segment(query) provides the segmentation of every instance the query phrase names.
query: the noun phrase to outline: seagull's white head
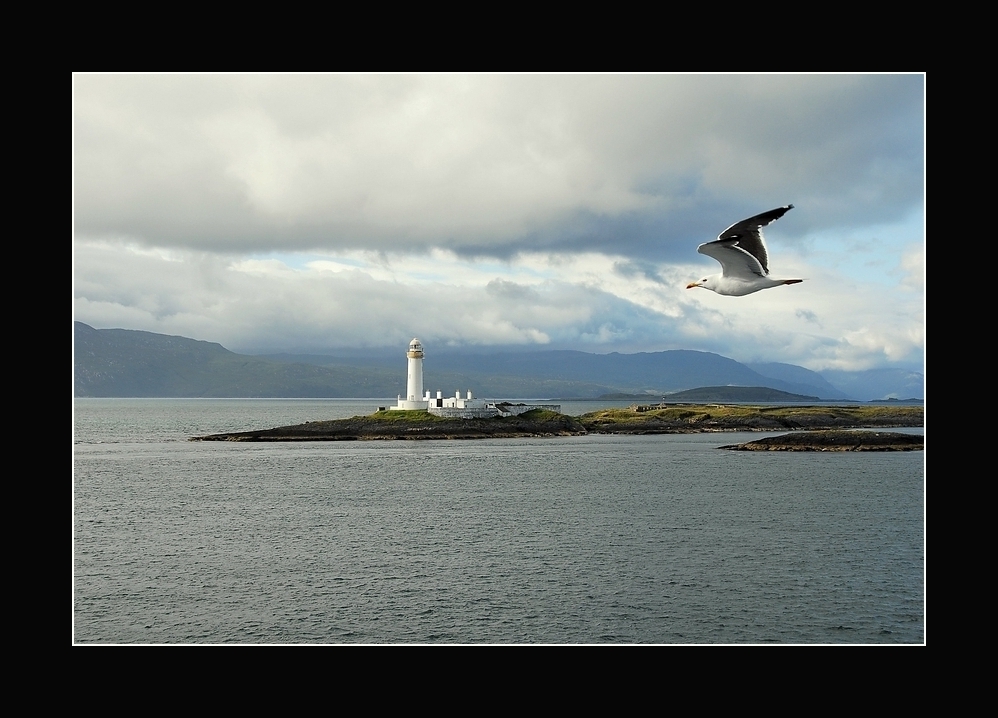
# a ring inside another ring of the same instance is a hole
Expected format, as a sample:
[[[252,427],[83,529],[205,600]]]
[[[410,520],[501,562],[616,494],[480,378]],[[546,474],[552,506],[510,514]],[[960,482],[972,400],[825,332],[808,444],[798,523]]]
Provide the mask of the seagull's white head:
[[[715,291],[722,275],[716,274],[714,275],[710,275],[699,280],[688,284],[686,288],[688,289],[696,287],[700,287],[714,291]]]

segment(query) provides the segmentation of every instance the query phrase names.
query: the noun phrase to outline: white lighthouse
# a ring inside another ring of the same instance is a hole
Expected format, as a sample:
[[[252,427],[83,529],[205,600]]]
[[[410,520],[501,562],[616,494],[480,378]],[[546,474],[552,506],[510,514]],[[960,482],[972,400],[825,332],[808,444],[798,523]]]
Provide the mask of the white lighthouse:
[[[474,399],[470,388],[464,398],[458,390],[453,397],[443,397],[441,391],[436,391],[436,398],[432,398],[430,391],[423,392],[422,361],[424,357],[423,347],[418,338],[413,338],[408,346],[407,357],[408,369],[406,394],[404,398],[399,394],[396,406],[386,407],[391,410],[413,410],[426,411],[437,416],[467,419],[517,415],[537,408],[560,412],[560,405],[540,405],[504,402],[498,403]]]
[[[407,353],[408,363],[408,369],[406,399],[411,402],[421,401],[423,397],[423,386],[422,361],[424,354],[421,343],[417,338],[413,338],[409,345]]]
[[[413,338],[409,345],[407,353],[408,366],[406,394],[405,399],[399,396],[396,409],[415,410],[426,410],[428,406],[428,401],[423,395],[423,385],[422,362],[424,354],[422,346],[418,338]]]

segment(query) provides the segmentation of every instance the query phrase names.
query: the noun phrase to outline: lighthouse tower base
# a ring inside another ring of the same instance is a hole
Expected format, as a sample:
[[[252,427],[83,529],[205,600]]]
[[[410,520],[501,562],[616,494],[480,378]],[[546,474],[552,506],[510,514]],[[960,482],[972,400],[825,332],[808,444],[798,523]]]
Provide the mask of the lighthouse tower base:
[[[415,410],[426,411],[428,408],[428,401],[420,401],[404,400],[399,396],[396,406],[389,407],[390,410]]]
[[[422,345],[417,338],[413,338],[409,345],[407,353],[408,365],[406,400],[399,396],[397,406],[391,408],[397,410],[427,410],[429,403],[429,396],[423,397],[422,361],[424,356]]]

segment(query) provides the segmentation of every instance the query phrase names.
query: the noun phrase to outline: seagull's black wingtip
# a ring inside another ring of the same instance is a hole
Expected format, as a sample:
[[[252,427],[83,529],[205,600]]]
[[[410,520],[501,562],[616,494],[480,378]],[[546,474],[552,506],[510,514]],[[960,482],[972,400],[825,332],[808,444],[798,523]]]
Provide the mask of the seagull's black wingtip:
[[[795,208],[793,204],[789,204],[785,207],[788,211]]]

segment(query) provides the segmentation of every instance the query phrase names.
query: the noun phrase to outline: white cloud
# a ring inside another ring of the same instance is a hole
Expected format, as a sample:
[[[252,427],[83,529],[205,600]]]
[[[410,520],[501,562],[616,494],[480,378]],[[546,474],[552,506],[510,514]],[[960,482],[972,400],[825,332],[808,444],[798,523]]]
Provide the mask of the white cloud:
[[[901,260],[901,268],[904,274],[901,282],[902,286],[917,292],[924,292],[925,286],[925,249],[923,244],[909,248],[904,254]]]
[[[75,317],[99,327],[119,326],[218,341],[232,349],[311,350],[398,345],[413,337],[449,345],[511,345],[603,351],[710,350],[741,360],[782,361],[818,369],[920,364],[924,344],[923,77],[881,75],[634,75],[75,75],[74,82]],[[791,201],[798,208],[767,229],[774,275],[806,277],[805,283],[733,299],[683,287],[717,266],[694,250],[737,219]]]
[[[804,284],[778,288],[739,298],[722,297],[701,289],[685,290],[685,282],[700,273],[701,267],[648,266],[645,271],[625,266],[624,258],[597,254],[523,254],[505,263],[468,261],[440,249],[429,255],[387,255],[361,252],[299,259],[299,269],[278,258],[227,259],[195,252],[172,252],[169,257],[134,246],[79,242],[76,254],[76,318],[95,326],[133,328],[218,341],[232,350],[331,351],[342,348],[394,346],[416,335],[427,342],[451,346],[514,345],[594,351],[650,351],[685,348],[713,351],[740,360],[781,361],[815,368],[864,368],[889,362],[914,361],[923,342],[921,306],[875,286],[845,283],[833,273],[803,264],[794,254],[781,256],[788,271],[813,274]]]

